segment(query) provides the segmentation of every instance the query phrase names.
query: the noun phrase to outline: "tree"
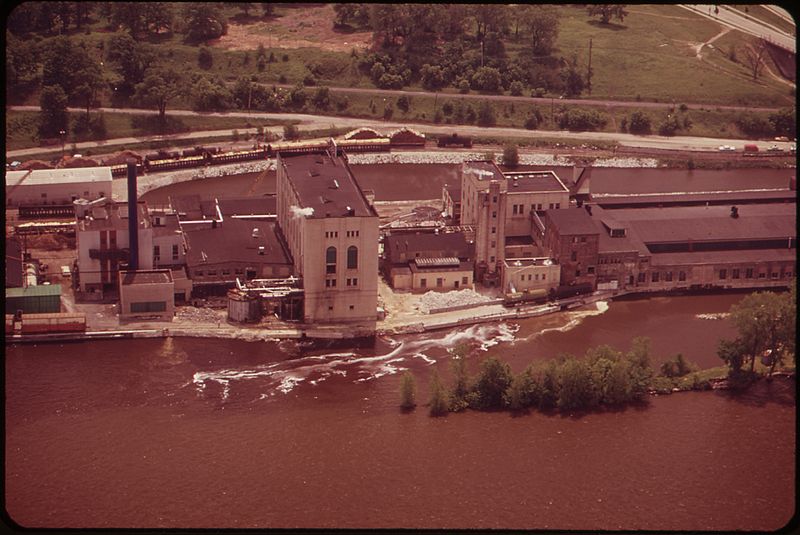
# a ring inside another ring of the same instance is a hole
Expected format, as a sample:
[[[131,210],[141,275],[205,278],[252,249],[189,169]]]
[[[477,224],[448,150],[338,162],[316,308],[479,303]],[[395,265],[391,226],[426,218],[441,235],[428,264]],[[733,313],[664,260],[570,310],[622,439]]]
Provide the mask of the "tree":
[[[224,81],[218,78],[210,78],[202,76],[193,81],[192,87],[192,95],[194,102],[194,109],[200,111],[209,111],[211,110],[220,111],[228,109],[231,105],[233,98],[232,92],[228,89]]]
[[[410,99],[405,95],[403,95],[398,98],[397,103],[397,108],[406,113],[410,110]]]
[[[349,20],[351,20],[356,14],[359,7],[357,4],[347,3],[336,3],[334,6],[335,17],[334,22],[334,27],[339,27],[347,25]]]
[[[453,384],[450,393],[450,410],[456,412],[467,408],[467,396],[470,390],[469,380],[466,369],[466,358],[467,350],[465,346],[460,346],[451,351],[452,357]]]
[[[437,65],[433,66],[429,64],[424,64],[421,69],[420,73],[422,86],[427,90],[436,91],[442,88],[446,83],[443,69]]]
[[[198,50],[198,64],[202,69],[207,70],[211,69],[213,65],[213,55],[210,49],[204,46]]]
[[[501,86],[501,75],[498,69],[490,67],[480,67],[472,77],[472,87],[477,90],[495,93],[499,91]]]
[[[793,107],[782,109],[769,115],[769,121],[775,134],[782,136],[788,136],[795,137],[796,127],[796,109]]]
[[[430,386],[430,393],[429,410],[431,416],[442,416],[448,412],[448,402],[446,393],[441,383],[437,370],[434,370]]]
[[[717,354],[726,364],[730,368],[729,373],[730,376],[735,376],[739,374],[744,363],[746,349],[739,338],[733,340],[721,339],[718,345]]]
[[[561,77],[563,81],[566,95],[569,96],[576,96],[580,95],[584,87],[584,80],[582,75],[578,68],[577,60],[577,56],[573,55],[571,59],[561,71]]]
[[[476,395],[476,408],[487,409],[503,408],[506,404],[506,391],[512,383],[513,377],[512,373],[508,364],[499,360],[493,356],[481,363],[481,371],[476,380],[474,387],[474,391]]]
[[[117,88],[123,95],[131,95],[134,91],[136,85],[143,81],[146,70],[153,60],[153,54],[147,45],[138,42],[126,33],[117,35],[109,39],[107,49],[106,58],[112,65],[115,71],[121,78]]]
[[[39,133],[41,138],[55,138],[59,136],[62,131],[68,131],[67,97],[62,87],[58,85],[44,86],[40,94],[40,120]]]
[[[401,408],[408,410],[413,408],[416,406],[415,395],[416,388],[414,376],[412,375],[410,371],[405,371],[401,379],[400,393],[401,395]]]
[[[521,15],[521,20],[530,41],[532,53],[536,56],[547,56],[551,54],[553,47],[558,35],[559,25],[559,15],[557,9],[551,5],[531,5],[529,6],[524,6]]]
[[[648,393],[653,374],[649,361],[650,347],[650,340],[645,337],[637,337],[632,340],[631,348],[624,358],[628,368],[628,374],[630,383],[632,399],[641,399]]]
[[[315,92],[312,101],[315,107],[321,110],[325,110],[329,107],[331,100],[329,87],[321,86]]]
[[[159,120],[163,123],[165,120],[166,109],[168,102],[182,93],[184,89],[182,80],[176,70],[164,67],[155,66],[148,69],[143,81],[135,86],[134,98],[143,104],[156,107],[159,114]]]
[[[7,93],[11,92],[19,86],[24,86],[31,84],[37,80],[39,67],[38,59],[35,47],[30,46],[10,32],[6,34],[7,38],[6,47],[6,79]]]
[[[593,384],[589,368],[584,361],[570,357],[561,364],[559,371],[559,385],[558,408],[564,410],[572,410],[585,409],[593,406],[597,403],[598,397]]]
[[[289,124],[284,126],[283,131],[283,136],[285,140],[294,140],[299,138],[299,130],[297,126],[293,124]]]
[[[496,121],[494,109],[491,103],[485,100],[481,102],[478,114],[478,118],[477,125],[486,127],[489,126],[494,126],[496,123]]]
[[[227,21],[218,5],[213,3],[198,2],[185,4],[183,11],[183,16],[185,20],[185,31],[187,40],[194,42],[204,41],[217,38],[227,33]]]
[[[613,16],[621,22],[623,22],[624,18],[629,13],[625,10],[626,4],[589,4],[587,8],[588,14],[593,17],[598,16],[600,17],[603,24],[608,24]]]
[[[502,162],[504,166],[514,168],[519,164],[519,158],[518,149],[516,144],[506,144],[503,149]]]
[[[72,71],[73,96],[81,101],[85,104],[87,113],[86,116],[88,121],[90,110],[96,99],[98,92],[104,87],[106,80],[101,67],[98,62],[92,59],[83,47],[78,47]]]
[[[764,57],[767,52],[767,48],[766,41],[760,39],[758,40],[753,40],[744,47],[745,63],[749,67],[754,82],[756,81],[763,71],[765,64]]]
[[[632,113],[628,121],[628,128],[631,133],[638,134],[649,134],[651,129],[651,119],[644,112],[636,110]]]

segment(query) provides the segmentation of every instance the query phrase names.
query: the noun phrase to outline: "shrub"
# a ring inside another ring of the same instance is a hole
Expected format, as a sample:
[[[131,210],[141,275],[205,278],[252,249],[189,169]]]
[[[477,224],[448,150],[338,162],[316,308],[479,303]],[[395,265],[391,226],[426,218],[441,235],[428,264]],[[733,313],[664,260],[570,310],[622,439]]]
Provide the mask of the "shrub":
[[[199,67],[205,70],[211,69],[213,65],[213,55],[210,49],[204,46],[199,48],[198,55],[198,63]]]
[[[595,405],[599,399],[595,390],[589,368],[584,361],[570,357],[562,363],[559,369],[559,392],[557,406],[563,410],[576,410],[589,408]]]
[[[408,97],[404,95],[403,95],[398,98],[397,103],[397,108],[406,113],[409,111],[410,105],[410,101]]]
[[[469,81],[467,79],[463,78],[458,82],[458,89],[460,93],[465,94],[469,93],[470,87]]]
[[[604,127],[607,122],[607,117],[595,110],[570,109],[560,114],[557,120],[560,128],[575,131],[592,131]]]
[[[287,79],[285,75],[283,74],[281,74],[278,79],[279,83],[283,84],[287,83]]]
[[[401,379],[400,391],[401,399],[401,408],[408,410],[413,408],[416,406],[415,395],[416,388],[414,376],[408,371],[405,371]]]
[[[297,126],[293,124],[288,124],[283,127],[283,135],[284,139],[289,140],[294,140],[299,138],[299,131]]]
[[[442,106],[442,111],[445,116],[450,116],[453,112],[453,106],[451,102],[446,100]]]
[[[315,76],[311,73],[307,73],[304,77],[302,82],[304,86],[314,86],[317,84],[317,80]]]
[[[649,134],[651,130],[651,119],[644,113],[637,110],[632,113],[628,121],[628,130],[634,134]]]
[[[660,368],[661,375],[668,377],[681,377],[699,369],[695,364],[688,361],[684,358],[682,354],[678,353],[675,357],[667,361],[663,362]]]
[[[543,118],[541,112],[534,106],[525,120],[524,125],[525,129],[533,130],[537,129],[541,123]]]
[[[444,389],[439,378],[438,372],[435,369],[431,380],[430,393],[429,412],[431,416],[442,416],[448,412],[448,400]]]
[[[522,82],[518,81],[512,81],[509,87],[510,94],[513,96],[521,96],[524,88]]]
[[[496,125],[496,119],[494,109],[491,103],[485,100],[481,104],[479,109],[478,118],[478,125],[488,127]]]

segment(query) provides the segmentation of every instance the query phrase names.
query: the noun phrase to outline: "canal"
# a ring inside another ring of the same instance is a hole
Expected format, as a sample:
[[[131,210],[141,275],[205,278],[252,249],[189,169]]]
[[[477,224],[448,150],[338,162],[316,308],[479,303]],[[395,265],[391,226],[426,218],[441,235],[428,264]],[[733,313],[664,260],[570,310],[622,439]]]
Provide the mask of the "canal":
[[[605,343],[624,350],[635,335],[651,337],[653,366],[679,352],[704,367],[717,365],[716,343],[733,332],[724,314],[742,294],[619,301],[545,317],[404,336],[382,337],[364,347],[319,348],[292,341],[254,343],[234,340],[154,339],[7,347],[6,358],[6,407],[5,480],[7,513],[24,527],[113,527],[266,528],[344,527],[730,530],[771,530],[783,526],[795,512],[795,379],[763,381],[745,395],[712,390],[649,398],[647,404],[614,411],[566,415],[463,412],[436,419],[427,415],[428,382],[434,369],[450,383],[450,349],[466,343],[468,369],[474,374],[484,357],[501,355],[517,372],[532,361],[562,353],[583,354],[587,347]],[[407,368],[416,376],[420,406],[408,414],[398,410],[400,373]]]

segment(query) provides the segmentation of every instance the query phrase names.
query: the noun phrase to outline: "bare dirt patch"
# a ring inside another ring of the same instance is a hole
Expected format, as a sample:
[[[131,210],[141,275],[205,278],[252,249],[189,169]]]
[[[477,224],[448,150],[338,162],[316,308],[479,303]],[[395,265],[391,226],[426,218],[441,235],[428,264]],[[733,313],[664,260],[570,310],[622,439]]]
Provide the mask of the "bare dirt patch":
[[[290,49],[311,47],[340,52],[348,52],[353,49],[366,50],[372,46],[373,38],[372,32],[344,32],[333,30],[334,11],[332,4],[318,7],[297,8],[282,16],[245,25],[233,23],[229,24],[228,33],[214,42],[213,46],[233,50],[255,50],[260,46]]]

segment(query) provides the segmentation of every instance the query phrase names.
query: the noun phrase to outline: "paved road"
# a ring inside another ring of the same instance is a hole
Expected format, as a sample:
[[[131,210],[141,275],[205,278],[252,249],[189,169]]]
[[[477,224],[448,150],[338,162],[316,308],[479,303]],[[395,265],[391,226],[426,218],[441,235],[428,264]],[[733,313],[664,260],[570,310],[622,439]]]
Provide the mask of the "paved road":
[[[457,132],[462,135],[475,136],[484,136],[491,135],[534,139],[541,138],[571,140],[617,142],[624,146],[678,150],[716,150],[721,145],[741,146],[743,140],[689,136],[666,137],[653,135],[643,136],[622,133],[590,132],[548,131],[500,127],[490,128],[461,125],[440,126],[436,125],[392,122],[355,118],[301,114],[286,114],[255,112],[249,114],[245,112],[203,113],[186,110],[170,110],[171,115],[183,116],[188,115],[205,116],[249,117],[253,121],[260,119],[278,119],[299,121],[298,129],[302,131],[325,129],[333,126],[350,128],[369,127],[382,131],[388,131],[404,126],[436,134],[450,134]],[[230,135],[231,129],[158,136],[149,136],[112,139],[101,142],[83,142],[75,144],[78,150],[114,145],[139,143],[149,141],[188,139]],[[44,152],[42,147],[7,152],[7,157],[20,158],[33,154]],[[112,112],[138,114],[151,113],[151,110],[100,108],[107,113]],[[755,142],[764,151],[773,142]],[[794,143],[782,142],[774,143],[785,150]],[[240,133],[256,133],[256,128],[239,129]],[[278,133],[282,133],[282,127],[270,127],[266,129]]]
[[[680,6],[686,9],[724,25],[741,31],[750,35],[761,38],[796,54],[796,37],[763,21],[758,20],[747,14],[723,5],[718,5],[720,12],[716,13],[711,5],[692,5],[686,4]]]

